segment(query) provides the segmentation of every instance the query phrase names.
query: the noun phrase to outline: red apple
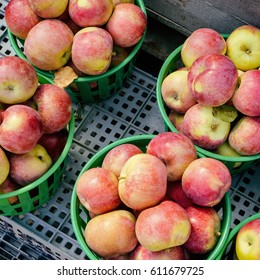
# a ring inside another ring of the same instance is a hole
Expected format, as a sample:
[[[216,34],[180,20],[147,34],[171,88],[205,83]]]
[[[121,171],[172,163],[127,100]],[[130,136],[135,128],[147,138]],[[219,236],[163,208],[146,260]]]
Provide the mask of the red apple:
[[[94,214],[100,214],[111,211],[117,208],[121,202],[119,197],[118,190],[118,179],[112,171],[99,167],[86,170],[80,177],[76,185],[76,190],[78,198],[81,203],[86,209]]]
[[[115,5],[114,10],[105,27],[110,34],[113,38],[115,44],[121,47],[129,47],[133,46],[139,42],[143,35],[146,29],[147,25],[147,18],[145,14],[140,7],[134,4],[130,3],[124,3]]]
[[[118,189],[120,198],[124,204],[131,208],[135,210],[141,210],[151,206],[155,205],[161,201],[164,197],[166,193],[167,181],[167,171],[166,167],[162,161],[158,158],[152,155],[143,153],[144,154],[137,154],[128,159],[124,165],[121,171],[119,178],[119,182]]]
[[[24,102],[29,99],[33,96],[36,90],[38,83],[38,78],[35,70],[29,63],[22,59],[15,56],[8,56],[0,58],[0,102],[7,104],[13,104],[20,103]]]
[[[125,60],[126,58],[130,53],[132,49],[133,48],[125,48],[114,45],[113,48],[112,56],[111,61],[110,68],[115,67]]]
[[[9,175],[0,185],[0,195],[3,194],[9,193],[14,191],[22,187],[23,186],[21,186],[13,181]],[[18,202],[19,200],[18,196],[11,196],[13,197],[8,197],[8,200],[10,204],[13,204]]]
[[[1,147],[0,145],[0,185],[5,181],[8,176],[10,170],[10,166],[8,158],[5,152]]]
[[[168,115],[168,117],[171,122],[178,131],[178,132],[182,133],[182,125],[184,117],[185,114],[179,113],[173,110],[171,110]]]
[[[138,216],[136,222],[136,236],[140,244],[148,250],[156,252],[169,248],[182,245],[188,240],[190,233],[191,229],[191,225],[187,214],[184,208],[183,208],[178,204],[172,201],[164,201],[159,204],[155,206],[144,209]]]
[[[57,132],[65,128],[69,122],[71,118],[72,114],[72,102],[70,97],[68,93],[64,89],[52,84],[42,84],[38,86],[38,87],[33,97],[34,101],[37,106],[37,110],[39,113],[41,121],[43,125],[44,133],[52,133]]]
[[[183,190],[190,199],[194,203],[200,206],[214,206],[218,204],[222,199],[227,191],[230,189],[232,180],[230,172],[228,168],[222,162],[212,158],[199,158],[189,164],[183,174],[182,181],[182,186]]]
[[[71,18],[69,14],[68,7],[68,5],[66,9],[57,19],[58,19],[65,23],[65,24],[69,26],[69,27],[75,35],[81,28],[81,27],[76,24]]]
[[[188,137],[182,134],[175,132],[164,132],[157,135],[151,140],[147,146],[147,153],[153,155],[157,157],[164,162],[167,168],[167,181],[173,181],[180,180],[184,171],[191,162],[197,159],[197,153],[194,145]]]
[[[12,153],[21,154],[26,153],[33,149],[43,133],[43,126],[38,112],[32,108],[25,105],[16,104],[18,105],[13,105],[7,108],[2,114],[3,120],[0,126],[0,145],[6,150]]]
[[[201,104],[208,106],[219,106],[225,104],[232,96],[235,90],[238,78],[238,73],[236,68],[233,62],[227,56],[220,54],[210,54],[201,56],[191,65],[188,76],[188,85],[191,92],[195,100]]]

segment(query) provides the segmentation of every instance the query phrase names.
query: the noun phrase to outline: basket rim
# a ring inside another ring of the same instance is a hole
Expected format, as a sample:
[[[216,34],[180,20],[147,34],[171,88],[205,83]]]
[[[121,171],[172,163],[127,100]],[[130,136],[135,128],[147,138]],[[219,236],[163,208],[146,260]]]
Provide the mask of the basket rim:
[[[167,57],[162,66],[159,72],[157,81],[156,92],[157,102],[159,109],[164,121],[171,131],[173,131],[178,132],[178,131],[169,119],[165,108],[164,102],[162,97],[161,90],[162,83],[165,77],[167,68],[175,57],[180,54],[183,44],[178,47]],[[255,155],[241,156],[237,157],[226,156],[218,154],[202,148],[197,145],[194,145],[198,153],[202,155],[215,158],[221,161],[237,163],[235,162],[248,162],[260,159],[260,153]],[[229,34],[221,34],[225,39],[228,38]]]
[[[101,257],[97,257],[93,251],[87,245],[82,233],[82,229],[79,224],[77,218],[79,215],[80,204],[85,210],[87,214],[88,212],[80,202],[77,196],[76,190],[76,186],[81,175],[95,163],[95,161],[106,154],[112,148],[124,143],[131,143],[138,140],[150,140],[156,135],[144,134],[145,135],[128,136],[130,137],[123,138],[110,144],[95,154],[85,165],[78,176],[73,189],[71,197],[71,203],[70,207],[71,217],[72,224],[75,236],[84,252],[88,257],[96,260],[101,259]],[[223,209],[223,215],[221,223],[221,235],[214,248],[207,256],[207,260],[214,260],[218,256],[220,251],[226,242],[229,233],[232,217],[231,201],[229,193],[226,193],[223,198],[221,202],[221,206]]]
[[[119,64],[103,73],[103,74],[92,76],[89,75],[84,77],[79,77],[74,80],[74,82],[94,82],[100,79],[106,78],[110,76],[115,73],[122,68],[123,68],[133,59],[140,49],[144,41],[146,34],[147,30],[147,26],[141,38],[126,58]],[[30,63],[30,62],[27,58],[24,53],[18,45],[18,40],[23,46],[24,40],[17,37],[7,28],[7,31],[8,37],[13,48],[17,55]],[[56,71],[47,71],[40,69],[33,65],[33,66],[37,72],[38,73],[44,76],[49,78],[54,79],[54,72]],[[147,12],[143,0],[135,0],[137,7],[138,5],[145,14],[147,17]]]

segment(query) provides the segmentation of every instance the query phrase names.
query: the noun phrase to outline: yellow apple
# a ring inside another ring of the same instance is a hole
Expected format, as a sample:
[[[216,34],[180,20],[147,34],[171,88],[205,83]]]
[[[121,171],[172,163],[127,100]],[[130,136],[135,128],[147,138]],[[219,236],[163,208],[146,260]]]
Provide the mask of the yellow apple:
[[[4,182],[8,175],[10,170],[10,166],[9,161],[3,149],[0,146],[0,185]]]

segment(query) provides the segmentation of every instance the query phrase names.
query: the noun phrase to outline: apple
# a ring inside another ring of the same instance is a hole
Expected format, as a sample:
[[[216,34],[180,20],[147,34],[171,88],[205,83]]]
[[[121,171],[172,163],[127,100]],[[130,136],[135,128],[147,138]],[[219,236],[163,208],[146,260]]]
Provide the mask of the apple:
[[[250,221],[241,227],[236,237],[235,242],[235,248],[236,254],[239,260],[260,260],[260,220],[259,218]]]
[[[188,86],[188,76],[189,70],[185,68],[179,70],[177,70],[167,75],[164,79],[161,86],[161,91],[162,97],[167,107],[179,113],[184,113],[192,106],[197,103],[190,91],[189,87]]]
[[[168,117],[171,122],[178,131],[178,132],[182,133],[182,125],[185,113],[179,113],[173,110],[169,110],[171,111],[169,112]]]
[[[68,10],[71,18],[77,25],[81,27],[98,26],[102,26],[107,22],[111,15],[113,11],[113,4],[111,0],[98,0],[100,1],[92,0],[79,1],[77,0],[70,0],[69,3],[69,8]]]
[[[201,254],[199,255],[205,254],[213,250],[221,234],[221,221],[217,211],[213,207],[209,207],[190,206],[186,208],[186,211],[190,220],[191,226],[191,231],[190,235],[188,239],[183,246],[191,253],[196,254]]]
[[[148,250],[155,252],[163,250],[169,248],[183,245],[188,239],[190,234],[191,229],[191,225],[187,214],[184,208],[178,204],[172,201],[164,201],[159,204],[155,206],[144,209],[137,217],[135,229],[137,238],[140,244]]]
[[[16,104],[9,107],[2,113],[3,120],[0,126],[0,145],[6,150],[12,153],[19,154],[26,153],[33,149],[43,133],[43,126],[38,112],[32,108],[25,105]]]
[[[104,29],[100,27],[86,27],[77,32],[74,37],[72,48],[72,60],[75,66],[81,71],[86,74],[91,75],[98,75],[106,72],[110,65],[112,56],[113,48],[113,40],[110,34]]]
[[[225,104],[232,96],[235,90],[238,78],[238,73],[236,67],[232,61],[226,56],[222,54],[209,54],[200,56],[191,66],[188,75],[188,86],[192,95],[197,102],[204,105],[216,107]]]
[[[38,83],[38,78],[35,69],[26,61],[18,57],[14,56],[6,56],[1,58],[0,59],[0,103],[10,104],[14,104],[24,102],[29,99],[33,96],[36,90]]]
[[[146,153],[158,157],[166,165],[167,169],[167,181],[173,181],[180,180],[184,171],[191,162],[197,159],[197,153],[194,145],[190,139],[186,136],[182,134],[175,132],[162,132],[154,137],[149,143],[147,147]]]
[[[235,125],[230,132],[228,139],[230,146],[238,153],[245,156],[259,154],[260,152],[260,141],[259,143],[260,135],[260,117],[257,117],[243,116]]]
[[[32,27],[34,27],[37,23],[41,21],[41,18],[36,15],[32,9],[28,1],[29,0],[12,0],[7,4],[4,15],[6,24],[8,28],[11,32],[13,34],[17,37],[21,39],[25,39],[26,38],[28,33]]]
[[[76,185],[76,190],[78,198],[81,203],[86,209],[94,214],[102,214],[113,210],[118,207],[121,202],[119,197],[118,190],[118,180],[115,174],[111,171],[100,167],[97,167],[86,170],[80,177]]]
[[[69,0],[58,1],[54,0],[28,0],[29,4],[30,2],[31,7],[35,14],[36,14],[40,17],[46,19],[55,18],[59,16],[64,12],[67,7]]]
[[[181,50],[181,57],[183,62],[186,67],[190,67],[196,59],[203,55],[219,53],[224,55],[226,52],[226,43],[223,37],[218,32],[213,29],[209,28],[199,28],[191,33],[184,43]]]
[[[132,49],[133,48],[125,48],[114,45],[113,44],[113,49],[111,61],[110,68],[116,67],[118,65],[126,59],[126,58],[130,53]]]
[[[260,50],[259,46],[260,36],[260,29],[254,26],[248,25],[242,25],[233,30],[228,37],[226,41],[227,49],[226,55],[233,61],[237,68],[243,71],[251,70],[260,67]]]
[[[211,207],[217,205],[221,201],[225,194],[230,190],[232,178],[229,170],[225,164],[213,158],[199,158],[189,164],[184,172],[182,178],[182,186],[183,190],[192,202],[200,206],[204,206]]]
[[[260,71],[258,70],[248,70],[239,76],[239,85],[237,89],[234,93],[232,97],[232,102],[236,109],[245,115],[255,117],[260,116]]]
[[[23,186],[21,186],[13,181],[9,175],[0,185],[0,197],[2,193],[3,194],[4,194],[12,192],[22,187]],[[15,196],[8,197],[8,201],[11,205],[12,204],[19,202],[19,200],[18,196],[15,195]]]
[[[10,166],[8,158],[5,152],[1,147],[0,145],[0,185],[5,181],[8,176],[10,170]]]
[[[52,166],[52,162],[51,158],[48,154],[44,147],[38,144],[36,144],[33,149],[26,153],[22,154],[9,154],[10,168],[10,176],[14,182],[20,185],[24,186],[33,182],[47,172],[50,167]]]
[[[76,24],[71,18],[69,14],[68,7],[67,5],[67,7],[63,13],[58,17],[56,18],[62,21],[72,30],[73,34],[75,34],[82,28]]]
[[[110,33],[113,38],[115,45],[122,47],[129,47],[133,46],[139,42],[145,32],[147,25],[147,19],[146,15],[141,8],[134,4],[130,3],[122,3],[115,6],[114,10],[105,27],[108,32]]]
[[[144,153],[134,155],[126,161],[122,169],[119,177],[119,181],[118,190],[121,201],[127,206],[135,210],[142,210],[148,207],[158,204],[164,197],[166,193],[167,183],[167,171],[166,167],[162,161],[158,158],[150,154]]]
[[[29,32],[24,42],[24,52],[27,58],[33,65],[42,70],[50,71],[59,69],[67,63],[71,56],[71,51],[74,34],[71,30],[65,23],[60,20],[56,19],[45,19],[34,26]]]
[[[149,250],[148,250],[140,244],[138,244],[134,250],[130,253],[129,259],[132,260],[184,260],[188,259],[187,253],[186,253],[184,248],[181,246],[177,246],[154,252]]]
[[[125,163],[128,159],[134,155],[142,153],[141,149],[135,145],[130,143],[126,143],[117,146],[110,150],[105,156],[102,163],[102,167],[106,169],[111,170],[118,178],[120,175],[120,173]]]
[[[52,84],[42,84],[38,86],[38,87],[33,97],[34,102],[37,106],[37,110],[40,116],[40,119],[43,125],[44,133],[52,133],[57,132],[65,128],[69,122],[71,118],[72,114],[72,102],[70,97],[68,93],[64,89]]]
[[[135,248],[138,243],[135,232],[135,228],[136,220],[135,216],[131,212],[124,210],[115,210],[110,212],[98,215],[90,220],[87,224],[85,228],[84,234],[87,245],[91,249],[100,256],[108,259],[117,257],[121,255],[124,255],[130,252]]]
[[[225,142],[228,137],[231,127],[230,122],[224,121],[221,118],[215,117],[213,113],[214,111],[213,107],[203,105],[198,103],[194,105],[185,113],[182,124],[182,133],[192,140],[194,144],[206,149],[212,150],[217,148],[219,146],[224,142]]]

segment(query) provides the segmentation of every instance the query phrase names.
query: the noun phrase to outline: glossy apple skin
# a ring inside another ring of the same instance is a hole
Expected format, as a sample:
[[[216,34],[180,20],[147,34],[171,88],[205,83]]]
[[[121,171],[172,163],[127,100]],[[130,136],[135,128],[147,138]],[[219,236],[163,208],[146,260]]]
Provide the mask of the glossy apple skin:
[[[167,171],[166,167],[162,161],[158,158],[149,154],[137,154],[128,159],[124,165],[121,171],[119,178],[119,182],[118,189],[120,198],[125,205],[135,210],[141,210],[151,206],[155,205],[161,201],[164,197],[166,193],[167,183]]]
[[[136,222],[136,236],[140,244],[148,250],[156,252],[169,248],[182,245],[187,241],[190,234],[191,229],[191,225],[187,214],[184,208],[183,208],[178,204],[172,201],[164,201],[157,205],[146,209],[141,212],[138,216]]]
[[[195,104],[185,113],[182,124],[182,133],[192,140],[194,144],[206,149],[212,150],[216,148],[226,141],[228,137],[230,130],[230,123],[222,120],[220,118],[216,118],[213,114],[213,109],[212,107],[199,104]]]
[[[91,75],[98,75],[106,72],[110,65],[112,56],[113,48],[113,40],[110,34],[104,29],[100,27],[86,27],[77,32],[74,37],[72,48],[72,60],[75,66],[81,71],[86,74]]]
[[[77,183],[76,188],[77,195],[81,203],[86,209],[94,214],[102,214],[113,210],[118,207],[121,202],[119,197],[118,190],[118,180],[113,172],[100,167],[96,167],[85,171],[80,177]]]
[[[138,244],[134,250],[130,253],[129,259],[132,260],[186,260],[187,258],[187,254],[182,246],[177,246],[159,251],[155,252],[147,250],[147,249],[140,244]]]
[[[215,246],[220,236],[221,232],[221,221],[219,216],[217,212],[214,208],[210,207],[205,207],[191,206],[185,209],[189,217],[191,225],[191,232],[189,238],[183,246],[191,253],[196,254],[204,254],[210,252]]]
[[[113,4],[111,0],[101,0],[103,1],[89,0],[82,1],[74,0],[70,0],[69,3],[69,13],[71,18],[77,25],[82,27],[95,26],[102,26],[107,22],[111,15],[113,11]]]
[[[226,43],[223,37],[216,31],[210,28],[200,28],[196,30],[187,38],[182,47],[181,53],[182,61],[186,67],[190,67],[196,59],[203,55],[216,53],[225,54],[226,50]]]
[[[33,97],[34,102],[37,106],[37,110],[40,116],[41,121],[43,126],[44,133],[54,133],[64,129],[69,122],[71,118],[72,114],[72,102],[70,97],[68,93],[63,89],[55,85],[51,84],[42,84],[38,86],[38,87]]]
[[[177,70],[175,71],[166,76],[162,83],[161,90],[162,97],[167,107],[175,111],[180,113],[184,113],[192,106],[197,103],[190,91],[190,90],[187,83],[189,70],[184,68],[185,69]]]
[[[102,163],[102,167],[106,169],[111,170],[118,178],[120,175],[120,173],[124,165],[128,159],[134,155],[143,153],[141,149],[135,145],[129,143],[125,143],[115,147],[108,152],[104,158]]]
[[[193,97],[198,103],[208,106],[220,106],[226,103],[232,96],[235,90],[238,78],[238,73],[236,68],[234,64],[227,56],[220,54],[212,54],[208,55],[204,55],[200,57],[194,62],[190,68],[188,75],[188,86]]]
[[[231,175],[229,169],[221,162],[215,159],[211,158],[199,158],[192,162],[186,169],[183,174],[182,181],[182,186],[183,190],[190,199],[194,203],[200,206],[206,206],[211,207],[217,205],[222,199],[231,186]]]
[[[0,145],[0,185],[5,181],[8,176],[10,170],[10,166],[8,158],[5,152],[1,147]]]
[[[258,70],[249,70],[240,75],[239,80],[239,86],[232,97],[232,101],[237,110],[241,112],[243,114],[249,116],[255,117],[260,116],[260,71]]]
[[[55,1],[57,0],[28,0],[28,1],[30,4],[33,11],[40,17],[46,19],[55,18],[59,16],[64,12],[67,7],[69,0]]]
[[[31,107],[24,105],[17,104],[9,107],[2,113],[3,120],[0,126],[0,145],[6,150],[12,153],[19,154],[26,153],[33,149],[43,133],[43,126],[41,122],[39,113]]]
[[[241,155],[249,155],[247,156],[254,155],[260,153],[260,141],[259,143],[260,135],[260,117],[253,117],[243,116],[236,124],[231,131],[229,135],[228,140],[230,145],[235,151]]]
[[[48,169],[52,166],[52,162],[51,158],[48,154],[44,147],[38,144],[36,144],[33,149],[26,153],[22,154],[9,154],[10,168],[10,176],[14,182],[20,185],[24,186],[29,184],[33,182],[47,172]]]
[[[21,103],[26,101],[32,97],[36,90],[38,83],[38,78],[35,70],[29,63],[22,59],[15,56],[7,56],[0,59],[0,102],[7,104],[12,104]]]
[[[194,145],[190,139],[186,136],[182,134],[175,132],[162,132],[154,137],[149,143],[147,147],[146,153],[153,155],[159,158],[163,162],[164,162],[167,168],[167,181],[173,181],[180,180],[184,171],[191,162],[197,159],[197,153]]]
[[[1,194],[5,194],[11,192],[12,192],[22,187],[23,186],[21,186],[13,181],[9,175],[0,185],[0,196]],[[19,201],[19,200],[18,196],[11,196],[13,197],[8,197],[8,200],[10,204],[13,204]]]
[[[113,38],[115,44],[121,47],[129,47],[133,46],[139,42],[143,35],[146,29],[147,25],[147,18],[145,14],[140,7],[134,4],[130,3],[123,3],[115,6],[114,10],[105,27],[108,32],[110,33]]]
[[[27,35],[31,28],[41,21],[41,18],[36,15],[33,11],[28,1],[29,0],[11,0],[7,5],[5,11],[5,18],[6,24],[10,31],[16,36],[21,39],[26,39]]]
[[[50,71],[59,69],[67,63],[71,56],[71,51],[73,39],[74,34],[68,26],[63,22],[57,19],[45,19],[34,26],[29,32],[25,40],[24,45],[24,51],[27,58],[32,64],[42,70]]]
[[[242,226],[237,235],[235,241],[235,246],[236,254],[239,260],[260,260],[260,219],[255,219]]]
[[[259,45],[260,35],[260,29],[254,26],[250,25],[242,25],[233,30],[228,37],[226,41],[227,46],[227,50],[226,55],[231,58],[231,59],[239,70],[245,71],[254,69],[259,68],[260,64],[260,49]]]
[[[135,230],[136,219],[134,215],[130,212],[125,210],[115,210],[110,212],[96,216],[87,223],[84,234],[87,245],[100,256],[101,256],[107,259],[114,258],[119,256],[124,255],[132,251],[136,246],[138,242],[136,237]]]

